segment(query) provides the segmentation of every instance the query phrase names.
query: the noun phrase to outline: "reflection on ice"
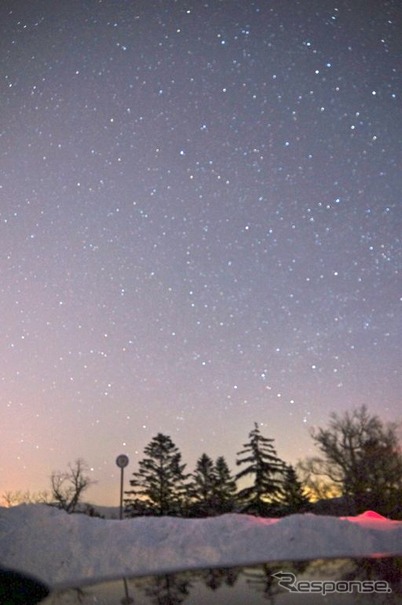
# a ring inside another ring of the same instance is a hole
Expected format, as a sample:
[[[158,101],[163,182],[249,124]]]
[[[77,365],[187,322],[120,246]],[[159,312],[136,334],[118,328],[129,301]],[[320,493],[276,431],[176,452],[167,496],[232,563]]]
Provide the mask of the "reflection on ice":
[[[402,557],[377,558],[355,559],[324,559],[304,561],[267,563],[254,566],[198,569],[169,574],[128,578],[70,589],[52,594],[40,605],[82,605],[93,603],[100,605],[179,605],[183,603],[190,605],[258,605],[264,603],[275,605],[307,605],[324,602],[328,605],[355,605],[359,602],[363,605],[396,604],[401,602],[402,583],[401,579]],[[281,583],[280,576],[295,579],[290,583]]]

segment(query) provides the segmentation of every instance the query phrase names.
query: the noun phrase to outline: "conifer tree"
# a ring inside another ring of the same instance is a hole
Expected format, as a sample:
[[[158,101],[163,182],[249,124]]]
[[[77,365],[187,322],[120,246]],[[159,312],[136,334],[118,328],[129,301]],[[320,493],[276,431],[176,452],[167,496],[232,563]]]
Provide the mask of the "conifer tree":
[[[285,463],[279,458],[273,445],[274,440],[265,437],[261,434],[257,423],[255,423],[255,427],[249,434],[249,441],[243,445],[244,449],[236,454],[241,457],[235,462],[238,465],[248,464],[245,468],[236,475],[237,480],[250,475],[254,478],[251,486],[241,489],[237,496],[244,502],[243,512],[248,512],[263,516],[269,514],[276,506],[282,492],[282,486],[285,469]]]
[[[127,513],[133,513],[139,506],[142,514],[151,512],[157,515],[178,514],[182,509],[185,491],[185,482],[188,476],[183,473],[186,465],[181,462],[181,454],[169,436],[158,433],[144,449],[146,457],[139,462],[139,471],[133,473],[134,478],[130,482],[133,490],[125,492],[128,497],[125,501]]]
[[[211,513],[214,506],[214,502],[216,479],[214,464],[212,460],[207,454],[203,453],[197,461],[195,470],[192,476],[192,482],[190,488],[190,492],[193,503],[191,507],[191,513],[199,516],[203,516]]]
[[[193,503],[190,507],[190,514],[198,516],[202,516],[214,514],[221,514],[233,510],[236,490],[236,482],[232,476],[225,460],[223,456],[218,457],[215,464],[209,456],[204,453],[197,462],[196,468],[192,476],[193,480],[191,484],[190,492]]]
[[[228,466],[224,457],[221,456],[217,458],[215,465],[215,472],[216,478],[215,495],[216,503],[219,513],[223,513],[230,512],[234,509],[237,489],[236,481],[232,476]]]
[[[282,515],[293,514],[299,512],[305,512],[310,509],[310,502],[304,491],[301,481],[298,480],[297,473],[292,465],[286,465],[284,479],[282,487],[282,494],[281,498],[283,502],[283,506],[280,506],[280,511]]]

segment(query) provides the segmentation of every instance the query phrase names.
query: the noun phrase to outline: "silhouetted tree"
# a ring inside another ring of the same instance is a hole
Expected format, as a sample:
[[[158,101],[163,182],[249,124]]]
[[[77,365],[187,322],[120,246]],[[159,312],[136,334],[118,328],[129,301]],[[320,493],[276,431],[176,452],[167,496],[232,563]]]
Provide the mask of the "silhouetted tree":
[[[9,507],[16,506],[21,504],[37,503],[50,504],[50,494],[46,491],[35,492],[31,493],[29,490],[23,491],[18,490],[16,491],[7,491],[2,494],[1,500],[5,507]]]
[[[215,468],[216,483],[215,488],[215,503],[217,510],[220,514],[230,512],[234,509],[236,499],[237,487],[236,481],[231,473],[224,457],[221,456],[216,459]]]
[[[185,482],[188,476],[183,473],[186,465],[181,462],[181,454],[169,436],[158,433],[145,448],[144,453],[148,456],[139,462],[139,471],[133,473],[134,478],[129,483],[135,489],[125,492],[128,497],[125,501],[127,513],[135,514],[135,507],[141,502],[148,506],[144,512],[151,512],[156,515],[179,514],[183,508],[186,487]]]
[[[85,461],[81,459],[77,459],[74,464],[69,463],[67,472],[54,471],[50,476],[52,494],[52,498],[56,502],[58,507],[63,509],[69,513],[75,512],[84,492],[95,482],[86,474],[89,470]]]
[[[224,457],[222,456],[218,457],[215,464],[209,456],[205,453],[198,459],[195,471],[192,476],[193,480],[190,486],[190,493],[192,502],[189,508],[190,515],[203,516],[217,514],[221,514],[233,510],[236,491],[236,483],[230,472]]]
[[[216,486],[216,475],[213,461],[207,454],[203,453],[197,461],[195,470],[192,476],[192,480],[189,491],[192,501],[189,512],[193,515],[204,516],[212,513],[214,508],[214,501]]]
[[[285,469],[285,463],[279,458],[273,445],[274,440],[262,436],[257,423],[255,423],[255,427],[249,434],[249,442],[243,445],[244,449],[236,454],[241,457],[235,462],[238,465],[248,464],[245,468],[236,475],[237,480],[250,475],[254,478],[251,486],[243,488],[238,494],[238,498],[244,502],[243,511],[257,514],[261,516],[269,514],[275,509],[282,492],[282,487]]]
[[[368,508],[372,508],[385,515],[394,513],[402,497],[402,456],[396,433],[397,428],[395,424],[384,424],[379,418],[368,413],[366,406],[362,406],[351,413],[346,413],[341,417],[336,414],[331,415],[328,429],[319,428],[312,432],[312,437],[324,456],[313,459],[315,466],[320,474],[328,477],[334,485],[338,486],[341,492],[351,503],[350,513],[359,513]]]
[[[305,493],[302,483],[298,479],[296,471],[292,465],[286,465],[285,469],[281,498],[282,502],[279,506],[278,512],[283,515],[287,515],[306,511],[310,510],[310,503],[308,498]]]
[[[329,478],[327,475],[322,474],[322,466],[321,461],[317,461],[317,458],[311,457],[298,461],[296,467],[299,475],[311,501],[324,500],[328,500],[341,495],[341,490],[339,485],[335,485]]]

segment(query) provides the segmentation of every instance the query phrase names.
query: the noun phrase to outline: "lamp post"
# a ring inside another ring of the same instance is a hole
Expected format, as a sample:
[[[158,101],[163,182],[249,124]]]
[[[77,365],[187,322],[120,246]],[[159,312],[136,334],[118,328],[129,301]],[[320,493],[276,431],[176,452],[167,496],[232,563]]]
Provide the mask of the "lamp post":
[[[124,468],[128,465],[129,461],[129,458],[124,454],[120,454],[116,459],[116,465],[121,469],[120,492],[120,513],[119,517],[121,521],[123,517],[123,496],[124,474]]]

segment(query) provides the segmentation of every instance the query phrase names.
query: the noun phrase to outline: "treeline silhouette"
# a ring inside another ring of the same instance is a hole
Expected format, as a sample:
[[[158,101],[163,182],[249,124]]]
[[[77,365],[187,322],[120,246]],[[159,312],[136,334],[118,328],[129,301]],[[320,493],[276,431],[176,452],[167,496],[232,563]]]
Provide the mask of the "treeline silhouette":
[[[369,509],[393,518],[402,518],[402,455],[397,436],[397,425],[392,423],[384,424],[378,417],[369,414],[365,405],[341,416],[331,414],[328,428],[312,430],[311,435],[321,455],[304,460],[295,468],[278,457],[273,439],[263,436],[256,422],[242,450],[237,453],[236,464],[241,469],[233,475],[223,455],[214,460],[204,452],[200,457],[193,472],[188,473],[180,451],[168,435],[159,432],[144,449],[144,457],[139,463],[139,470],[134,472],[130,481],[131,489],[125,492],[125,516],[164,515],[203,517],[235,512],[274,517],[309,511],[327,514],[359,514]],[[244,487],[239,487],[247,478],[250,482]]]
[[[248,435],[248,440],[237,454],[236,460],[237,474],[232,472],[223,455],[213,459],[205,453],[200,456],[193,471],[189,472],[179,449],[168,435],[159,432],[144,449],[144,455],[130,481],[131,488],[125,492],[125,516],[170,515],[189,517],[203,517],[233,512],[267,516],[282,516],[294,513],[311,511],[317,514],[356,515],[370,509],[392,519],[402,519],[402,449],[398,439],[398,426],[394,423],[384,423],[378,416],[369,414],[366,405],[341,415],[331,413],[328,428],[311,429],[311,436],[320,454],[303,460],[294,467],[278,457],[273,439],[263,435],[257,422]],[[100,516],[92,505],[82,505],[82,496],[94,482],[85,461],[78,459],[65,470],[51,473],[51,493],[7,492],[1,498],[7,507],[24,502],[41,502],[64,509],[69,513],[80,512]]]
[[[170,515],[200,517],[215,515],[231,512],[245,512],[262,516],[276,516],[309,510],[309,501],[298,479],[294,468],[279,458],[273,444],[274,440],[263,436],[256,422],[254,428],[249,434],[249,439],[238,454],[236,464],[243,467],[234,477],[223,455],[214,460],[205,453],[200,456],[192,473],[186,473],[186,464],[182,462],[182,456],[178,448],[167,434],[158,433],[144,449],[145,456],[139,463],[139,470],[133,473],[133,478],[130,482],[132,489],[125,492],[125,512],[127,516],[152,515]],[[237,482],[244,477],[251,477],[251,484],[239,490]]]

